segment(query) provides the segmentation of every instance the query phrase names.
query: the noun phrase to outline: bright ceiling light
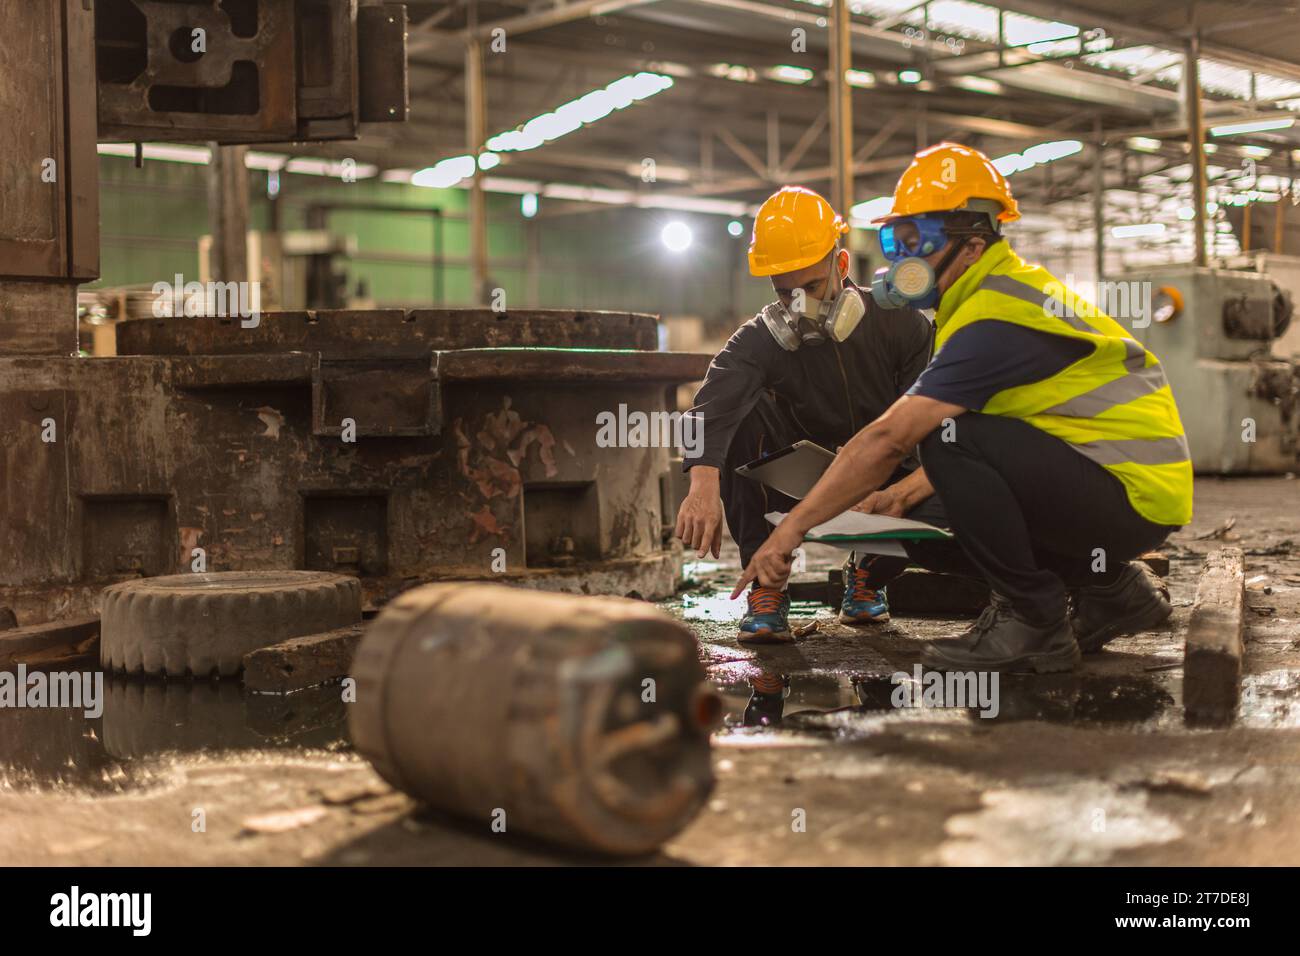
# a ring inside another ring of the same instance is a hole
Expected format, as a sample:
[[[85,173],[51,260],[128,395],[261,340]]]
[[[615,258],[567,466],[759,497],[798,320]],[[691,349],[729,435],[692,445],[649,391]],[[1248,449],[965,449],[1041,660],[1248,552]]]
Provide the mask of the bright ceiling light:
[[[1290,128],[1295,124],[1295,117],[1282,117],[1274,119],[1269,119],[1216,126],[1209,129],[1212,136],[1227,136]]]
[[[448,188],[473,175],[477,164],[474,156],[465,155],[445,159],[434,165],[413,173],[410,180],[413,185],[429,188]]]
[[[531,219],[536,216],[538,209],[538,195],[532,191],[521,196],[521,213],[523,217]]]
[[[497,154],[490,152],[483,152],[477,158],[477,164],[479,169],[484,170],[489,170],[494,168],[500,164],[500,158]]]
[[[1162,144],[1161,140],[1153,138],[1137,136],[1128,138],[1127,143],[1129,147],[1135,150],[1145,152],[1156,152],[1161,148]]]
[[[769,79],[792,84],[803,84],[812,80],[815,75],[813,70],[806,68],[788,65],[779,65],[765,70],[765,74]]]
[[[1150,237],[1163,234],[1167,227],[1162,223],[1143,223],[1139,224],[1123,225],[1113,227],[1111,231],[1112,236],[1119,238]]]
[[[736,237],[740,237],[744,232],[744,225],[738,220],[733,220],[728,223],[727,228],[729,235]]]
[[[505,131],[490,138],[485,145],[492,152],[523,151],[533,149],[577,130],[633,103],[654,95],[672,87],[674,82],[670,76],[645,71],[625,76],[598,90],[594,90],[549,112],[533,118],[516,129]]]
[[[989,95],[1001,95],[1005,90],[1005,86],[996,80],[980,76],[970,75],[953,78],[952,84],[962,89]]]
[[[872,72],[863,70],[850,69],[845,71],[844,77],[847,84],[854,87],[865,88],[874,87],[876,84],[876,77]]]
[[[899,82],[906,84],[917,84],[923,79],[922,75],[919,71],[912,69],[905,69],[900,71],[897,75]]]
[[[1240,147],[1242,153],[1251,158],[1261,159],[1266,158],[1271,155],[1272,150],[1265,147],[1253,145],[1244,145]]]
[[[692,231],[684,222],[674,221],[665,225],[661,233],[661,240],[667,249],[674,253],[681,253],[691,246],[693,236]]]

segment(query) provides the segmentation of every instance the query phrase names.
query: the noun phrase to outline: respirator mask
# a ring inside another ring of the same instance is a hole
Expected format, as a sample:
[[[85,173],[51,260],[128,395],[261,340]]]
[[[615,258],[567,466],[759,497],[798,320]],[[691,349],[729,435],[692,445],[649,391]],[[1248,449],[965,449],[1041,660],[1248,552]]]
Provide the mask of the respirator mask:
[[[820,299],[803,294],[801,310],[787,309],[780,301],[767,305],[760,312],[761,320],[778,344],[787,351],[795,351],[804,344],[819,345],[829,339],[836,342],[844,342],[857,327],[866,311],[865,301],[861,292],[855,288],[845,284],[832,298]],[[831,270],[837,269],[838,258],[832,260]],[[799,304],[797,296],[795,305]]]
[[[882,253],[891,264],[875,271],[870,289],[874,301],[883,308],[895,309],[909,306],[918,309],[935,309],[939,302],[938,277],[950,266],[971,236],[988,235],[987,231],[970,228],[953,228],[946,225],[942,214],[924,214],[899,219],[882,225],[878,234]],[[950,239],[955,241],[935,268],[925,258],[944,246]]]

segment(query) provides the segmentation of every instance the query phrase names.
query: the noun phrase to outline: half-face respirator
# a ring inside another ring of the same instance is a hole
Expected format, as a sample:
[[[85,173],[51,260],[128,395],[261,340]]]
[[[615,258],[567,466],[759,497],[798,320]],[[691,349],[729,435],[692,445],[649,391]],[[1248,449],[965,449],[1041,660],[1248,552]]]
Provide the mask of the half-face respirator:
[[[939,301],[938,278],[948,267],[964,247],[967,238],[980,232],[972,229],[949,229],[940,215],[923,214],[899,219],[882,225],[879,232],[881,252],[892,263],[875,271],[871,286],[872,297],[880,307],[894,309],[910,306],[919,309],[934,309]],[[951,239],[956,239],[935,269],[925,258],[944,246]]]
[[[829,339],[839,343],[847,340],[864,316],[866,308],[862,292],[846,284],[833,299],[819,299],[804,295],[803,308],[799,313],[792,312],[779,302],[769,304],[760,311],[761,320],[778,344],[787,351],[796,351],[802,344],[818,345]]]

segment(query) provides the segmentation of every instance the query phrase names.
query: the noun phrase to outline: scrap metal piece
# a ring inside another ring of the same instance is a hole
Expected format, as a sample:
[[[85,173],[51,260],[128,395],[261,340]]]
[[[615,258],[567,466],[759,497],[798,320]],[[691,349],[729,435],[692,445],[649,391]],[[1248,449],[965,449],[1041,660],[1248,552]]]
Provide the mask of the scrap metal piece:
[[[407,12],[405,4],[390,4],[363,7],[357,13],[357,35],[360,82],[359,87],[359,119],[363,122],[405,122],[409,114],[408,68],[407,55]]]
[[[524,832],[570,846],[617,855],[647,854],[683,828],[703,805],[713,785],[708,736],[720,713],[720,700],[707,689],[694,638],[684,626],[641,600],[529,593],[496,585],[438,584],[409,591],[390,604],[371,626],[354,662],[357,698],[350,719],[353,742],[388,782],[435,807],[488,824],[500,821],[508,832]]]

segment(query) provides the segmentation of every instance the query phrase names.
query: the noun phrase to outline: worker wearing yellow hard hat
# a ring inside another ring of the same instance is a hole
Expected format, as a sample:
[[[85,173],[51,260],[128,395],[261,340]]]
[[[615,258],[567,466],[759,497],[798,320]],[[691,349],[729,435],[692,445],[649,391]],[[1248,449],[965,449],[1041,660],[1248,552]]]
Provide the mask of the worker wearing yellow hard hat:
[[[1159,361],[1119,321],[1079,298],[1042,267],[1018,257],[1001,231],[1020,214],[1006,179],[980,151],[958,144],[942,143],[919,152],[898,182],[890,212],[878,220],[880,249],[887,263],[872,280],[872,299],[882,308],[934,310],[935,356],[907,392],[848,442],[815,486],[758,550],[739,581],[737,595],[747,582],[780,587],[789,573],[791,554],[811,528],[845,511],[888,479],[905,450],[916,447],[955,537],[904,543],[909,557],[928,568],[978,576],[989,584],[993,601],[973,627],[960,636],[926,643],[921,660],[946,670],[1067,670],[1117,636],[1158,625],[1171,614],[1167,589],[1136,559],[1191,519],[1192,468],[1179,412]]]
[[[747,563],[772,531],[766,515],[794,507],[793,499],[737,472],[740,467],[804,440],[832,452],[898,399],[929,361],[932,333],[929,322],[916,310],[886,311],[849,278],[850,252],[841,244],[849,226],[821,195],[800,186],[786,186],[769,197],[757,212],[748,253],[750,274],[768,280],[776,298],[734,332],[713,361],[690,412],[702,423],[702,453],[685,461],[691,485],[677,517],[677,535],[700,554],[720,552],[724,521]],[[839,618],[848,624],[865,625],[888,620],[887,583],[907,566],[905,557],[869,555],[854,563],[847,577]],[[745,642],[792,641],[788,621],[789,597],[783,589],[758,585],[751,589],[738,637]],[[913,460],[902,463],[870,506],[903,513],[935,504],[923,472]],[[942,521],[941,512],[925,512],[929,520]]]

